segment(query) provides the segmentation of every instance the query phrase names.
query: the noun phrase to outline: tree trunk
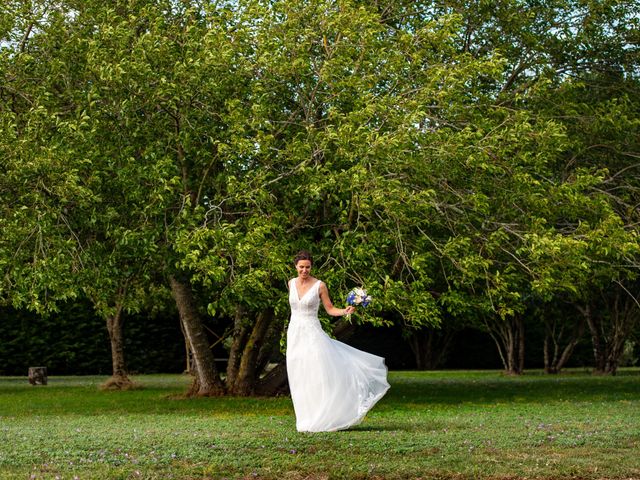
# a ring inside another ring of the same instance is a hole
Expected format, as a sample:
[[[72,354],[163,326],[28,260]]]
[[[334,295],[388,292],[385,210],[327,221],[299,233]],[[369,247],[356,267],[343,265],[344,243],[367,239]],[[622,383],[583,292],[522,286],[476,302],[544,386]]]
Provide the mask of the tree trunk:
[[[516,317],[514,320],[515,324],[515,328],[517,333],[518,349],[518,368],[517,373],[520,374],[524,372],[525,352],[525,340],[524,321],[522,317]]]
[[[422,330],[420,331],[411,332],[409,339],[409,344],[412,351],[413,352],[417,370],[430,370],[434,369],[433,362],[433,332],[432,332]]]
[[[274,357],[283,357],[278,353],[274,355],[279,344],[280,337],[282,332],[281,328],[282,324],[273,316],[258,355],[257,364],[257,371],[261,374],[267,370]]]
[[[484,321],[485,325],[497,348],[505,370],[505,373],[509,375],[520,375],[524,370],[525,335],[524,322],[522,318],[517,317],[510,320],[497,318]]]
[[[543,344],[543,355],[544,369],[545,373],[549,374],[553,374],[558,373],[554,366],[557,355],[557,343],[554,342],[554,353],[552,358],[550,351],[550,343],[554,340],[554,336],[550,332],[548,328],[545,328],[545,336]]]
[[[192,362],[192,358],[193,356],[190,344],[184,329],[184,326],[182,322],[180,322],[181,331],[183,335],[185,347],[185,369],[184,373],[188,374],[193,375]]]
[[[576,322],[568,341],[560,353],[560,351],[565,329],[563,324],[558,331],[558,327],[556,319],[549,321],[545,319],[544,361],[544,369],[547,374],[558,374],[566,364],[583,335],[585,322],[581,320]],[[550,351],[553,345],[553,352]]]
[[[592,309],[590,304],[586,304],[586,305],[578,307],[585,319],[591,336],[594,356],[594,374],[605,374],[605,347],[602,340],[600,323],[598,318],[594,317],[592,313]]]
[[[271,370],[262,378],[259,381],[255,389],[255,394],[265,396],[271,396],[288,393],[288,388],[286,362],[282,361]]]
[[[124,390],[132,388],[134,385],[128,376],[125,359],[124,350],[123,317],[122,316],[124,291],[122,291],[117,303],[114,315],[106,317],[106,322],[110,340],[112,363],[112,376],[103,384],[101,388],[105,389]]]
[[[193,353],[193,361],[194,381],[187,396],[218,396],[225,394],[225,389],[216,368],[214,357],[209,345],[208,338],[204,326],[195,306],[193,295],[190,285],[179,281],[173,277],[169,277],[172,294],[176,303],[184,332]]]
[[[601,374],[616,375],[620,358],[624,350],[624,343],[638,323],[640,316],[640,304],[635,296],[622,284],[618,283],[618,289],[604,291],[601,296],[602,304],[595,308],[590,304],[578,307],[585,319],[591,335],[595,362],[594,374]]]
[[[250,330],[247,324],[246,313],[242,307],[238,307],[235,314],[234,323],[233,339],[230,350],[226,373],[226,384],[228,388],[235,384],[239,368],[242,355],[242,351],[246,342]]]
[[[416,368],[419,370],[433,370],[439,367],[443,362],[454,333],[450,330],[423,329],[411,332],[408,341],[416,362]]]
[[[512,325],[509,325],[505,337],[505,355],[507,362],[505,370],[505,373],[509,375],[517,375],[520,373],[517,368],[516,359],[516,350],[517,346],[516,337],[516,333],[514,330]]]
[[[637,323],[640,316],[640,305],[635,297],[620,284],[621,288],[617,289],[615,295],[612,300],[612,305],[610,311],[612,330],[610,337],[605,364],[605,372],[612,375],[616,375],[620,359],[624,351],[624,346],[634,327]]]
[[[229,391],[232,395],[248,396],[254,394],[261,371],[258,370],[258,358],[263,345],[266,339],[267,332],[274,318],[274,313],[270,310],[266,310],[258,314],[253,328],[244,346],[240,362],[235,381],[233,384],[226,384]]]

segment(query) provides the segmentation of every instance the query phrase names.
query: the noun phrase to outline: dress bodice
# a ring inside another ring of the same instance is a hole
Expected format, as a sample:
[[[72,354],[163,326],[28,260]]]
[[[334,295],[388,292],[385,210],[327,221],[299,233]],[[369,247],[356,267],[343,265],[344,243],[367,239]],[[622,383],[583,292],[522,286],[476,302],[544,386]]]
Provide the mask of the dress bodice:
[[[291,307],[292,317],[301,316],[311,316],[316,317],[317,315],[320,302],[319,287],[321,282],[320,280],[316,281],[302,297],[299,296],[296,285],[296,280],[294,279],[290,281],[289,298],[290,305]]]

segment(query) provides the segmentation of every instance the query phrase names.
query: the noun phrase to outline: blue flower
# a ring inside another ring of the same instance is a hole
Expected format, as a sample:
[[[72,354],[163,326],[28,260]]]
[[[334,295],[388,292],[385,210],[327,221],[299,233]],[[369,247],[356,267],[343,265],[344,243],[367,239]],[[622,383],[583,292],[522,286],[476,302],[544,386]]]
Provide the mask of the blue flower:
[[[359,288],[355,288],[351,290],[347,296],[347,305],[367,307],[372,301],[372,297],[368,295],[365,289]]]

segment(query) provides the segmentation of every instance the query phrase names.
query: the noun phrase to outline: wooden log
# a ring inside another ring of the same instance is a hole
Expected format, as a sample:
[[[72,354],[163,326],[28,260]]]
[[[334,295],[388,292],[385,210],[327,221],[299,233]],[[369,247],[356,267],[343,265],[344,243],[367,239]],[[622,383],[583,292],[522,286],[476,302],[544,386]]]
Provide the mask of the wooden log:
[[[48,382],[47,369],[46,367],[29,367],[28,375],[29,383],[32,385],[47,385]]]

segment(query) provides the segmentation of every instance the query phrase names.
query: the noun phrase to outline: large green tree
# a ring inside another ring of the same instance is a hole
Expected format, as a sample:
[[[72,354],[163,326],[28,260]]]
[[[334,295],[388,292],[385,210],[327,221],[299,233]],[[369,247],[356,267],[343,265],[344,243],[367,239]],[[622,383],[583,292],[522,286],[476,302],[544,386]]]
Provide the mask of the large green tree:
[[[282,388],[287,376],[277,348],[287,319],[286,280],[291,274],[290,258],[299,247],[314,250],[317,268],[339,304],[350,287],[364,284],[377,300],[353,320],[382,324],[398,320],[410,331],[448,319],[473,321],[492,333],[509,373],[523,371],[524,320],[535,304],[607,286],[600,280],[610,274],[629,292],[637,244],[633,217],[620,207],[633,205],[635,183],[620,196],[612,186],[630,168],[609,168],[635,154],[594,159],[590,165],[575,165],[593,150],[566,119],[577,103],[571,95],[603,65],[624,65],[621,78],[633,84],[634,64],[616,41],[632,32],[621,25],[635,15],[626,3],[598,7],[593,4],[378,2],[367,6],[358,2],[318,0],[276,2],[253,0],[225,3],[130,0],[106,5],[96,1],[11,2],[2,17],[1,151],[3,156],[0,257],[3,300],[43,311],[66,299],[87,295],[106,320],[111,335],[115,385],[127,383],[121,333],[123,314],[143,309],[156,294],[172,294],[193,360],[193,395],[270,394]],[[616,94],[600,100],[589,127],[606,137],[608,120],[637,129],[632,104]],[[208,314],[229,351],[226,374],[217,371],[205,320]],[[606,117],[605,105],[624,105],[625,116]],[[634,142],[624,152],[638,151]]]
[[[442,251],[446,264],[453,266],[454,276],[444,275],[440,290],[449,290],[448,278],[462,279],[450,293],[439,297],[468,318],[473,318],[494,337],[509,372],[522,371],[524,358],[524,316],[531,317],[536,305],[590,289],[590,280],[604,264],[603,275],[610,279],[635,269],[636,257],[630,251],[635,242],[636,221],[618,207],[632,194],[628,184],[636,173],[630,170],[637,147],[635,128],[637,117],[627,99],[637,86],[637,43],[638,5],[634,2],[534,2],[526,1],[492,2],[375,2],[385,21],[397,28],[415,27],[449,14],[459,19],[455,33],[454,50],[478,59],[501,58],[502,71],[477,76],[466,91],[473,95],[473,108],[467,111],[467,117],[451,118],[448,124],[478,134],[463,141],[443,177],[447,189],[439,189],[443,205],[455,205],[442,232],[431,236],[435,242],[449,243],[452,248]],[[624,252],[622,263],[611,258],[605,260],[585,250],[604,241],[612,251]],[[493,144],[491,137],[482,138],[486,131],[504,135],[501,144]],[[607,158],[595,155],[593,150],[609,152]],[[611,169],[613,157],[620,168]],[[570,339],[568,355],[576,338]]]

